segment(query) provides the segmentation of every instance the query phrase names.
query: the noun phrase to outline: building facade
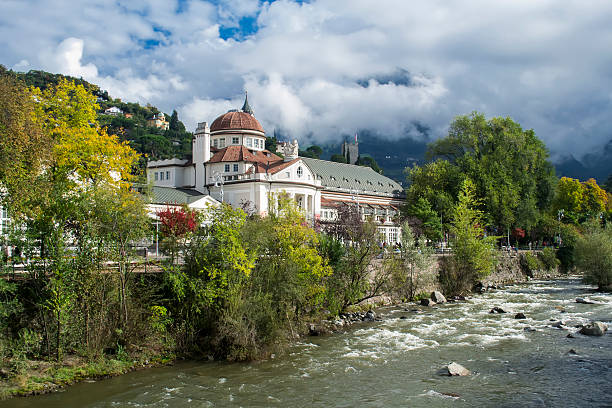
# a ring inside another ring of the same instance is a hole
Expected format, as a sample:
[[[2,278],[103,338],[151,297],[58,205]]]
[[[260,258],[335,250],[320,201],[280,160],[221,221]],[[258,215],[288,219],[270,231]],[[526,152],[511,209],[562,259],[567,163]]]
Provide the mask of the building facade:
[[[270,195],[286,193],[294,200],[312,223],[318,220],[329,221],[337,217],[339,205],[355,205],[364,218],[371,218],[378,222],[382,241],[392,244],[399,241],[399,226],[396,222],[400,207],[405,200],[404,191],[398,183],[366,167],[301,157],[297,140],[278,144],[282,157],[265,149],[265,131],[254,115],[246,97],[242,109],[229,111],[215,119],[210,126],[205,122],[199,123],[194,134],[192,161],[173,159],[148,162],[147,171],[148,181],[156,187],[175,189],[203,196],[209,195],[216,200],[249,209],[263,216],[268,215]]]

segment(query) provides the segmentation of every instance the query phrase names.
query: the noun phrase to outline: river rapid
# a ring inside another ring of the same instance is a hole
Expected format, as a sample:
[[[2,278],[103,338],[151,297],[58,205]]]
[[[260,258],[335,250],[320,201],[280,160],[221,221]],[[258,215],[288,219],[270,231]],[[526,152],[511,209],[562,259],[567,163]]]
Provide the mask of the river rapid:
[[[610,325],[612,318],[612,295],[596,293],[577,278],[553,281],[536,281],[478,295],[465,301],[428,308],[412,305],[379,309],[376,314],[384,320],[354,325],[345,332],[326,336],[305,338],[284,354],[268,360],[252,363],[192,362],[136,372],[106,380],[76,385],[56,394],[0,401],[0,407],[231,407],[517,407],[612,407],[612,329],[601,338],[578,335],[576,325],[598,320]],[[436,373],[452,360],[473,371],[469,377],[443,377]],[[580,304],[575,302],[576,297],[587,297],[598,304]],[[489,314],[494,305],[503,308],[507,314]],[[518,321],[513,315],[522,311],[528,319]],[[557,321],[563,321],[561,328],[551,327]],[[575,338],[567,338],[568,333],[574,333]]]

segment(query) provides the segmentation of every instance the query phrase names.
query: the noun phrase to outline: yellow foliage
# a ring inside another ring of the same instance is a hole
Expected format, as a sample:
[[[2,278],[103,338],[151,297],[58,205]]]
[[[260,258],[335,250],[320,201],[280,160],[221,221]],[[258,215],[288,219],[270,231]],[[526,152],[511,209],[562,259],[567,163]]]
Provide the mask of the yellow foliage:
[[[84,87],[62,79],[55,87],[50,87],[41,92],[37,87],[30,90],[38,102],[38,112],[45,129],[53,140],[54,169],[56,176],[63,175],[74,181],[77,188],[86,189],[90,186],[105,184],[127,188],[132,177],[132,169],[138,158],[138,154],[125,143],[120,142],[116,135],[110,135],[98,125],[96,113],[98,106],[94,95],[90,94]]]

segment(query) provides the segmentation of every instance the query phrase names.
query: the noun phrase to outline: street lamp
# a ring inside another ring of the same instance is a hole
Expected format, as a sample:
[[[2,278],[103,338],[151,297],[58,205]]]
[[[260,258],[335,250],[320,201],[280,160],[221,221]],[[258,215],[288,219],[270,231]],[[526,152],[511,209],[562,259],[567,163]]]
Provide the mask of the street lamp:
[[[224,193],[223,186],[224,182],[223,178],[218,171],[213,172],[214,186],[216,187],[220,187],[220,193],[221,201],[223,204],[224,200]]]
[[[561,247],[562,242],[560,230],[561,224],[561,219],[562,219],[564,215],[564,211],[565,210],[562,209],[558,210],[558,246]]]

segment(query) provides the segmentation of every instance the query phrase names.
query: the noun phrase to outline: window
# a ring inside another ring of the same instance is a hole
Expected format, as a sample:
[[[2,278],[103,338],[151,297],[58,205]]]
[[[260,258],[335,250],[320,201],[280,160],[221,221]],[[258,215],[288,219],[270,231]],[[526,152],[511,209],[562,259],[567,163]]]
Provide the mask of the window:
[[[158,181],[159,176],[157,171],[156,173],[155,171],[154,176],[154,180],[157,181]]]
[[[237,164],[233,164],[233,170],[234,172],[238,172],[239,170],[239,165]]]
[[[163,181],[164,179],[164,173],[163,171],[159,173],[160,179],[160,181]]]
[[[233,137],[232,140],[232,144],[239,144],[239,137]]]
[[[166,171],[166,180],[169,180],[170,178],[170,172],[168,171]]]
[[[249,138],[251,137],[247,138],[247,147],[253,147],[253,138]]]
[[[224,169],[225,172],[230,172],[230,164],[225,164]]]
[[[303,169],[300,165],[300,167],[298,167],[297,171],[297,175],[300,179],[302,177],[303,173]]]
[[[220,138],[219,141],[219,148],[224,148],[225,146],[225,138]]]
[[[214,139],[213,142],[213,147],[216,148],[218,147],[218,139]]]

